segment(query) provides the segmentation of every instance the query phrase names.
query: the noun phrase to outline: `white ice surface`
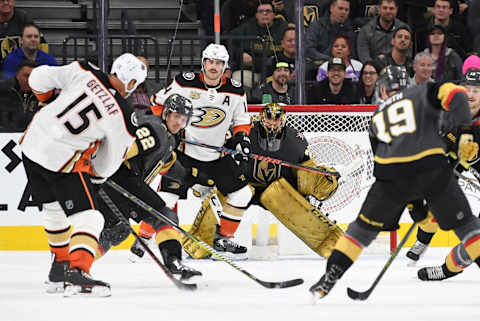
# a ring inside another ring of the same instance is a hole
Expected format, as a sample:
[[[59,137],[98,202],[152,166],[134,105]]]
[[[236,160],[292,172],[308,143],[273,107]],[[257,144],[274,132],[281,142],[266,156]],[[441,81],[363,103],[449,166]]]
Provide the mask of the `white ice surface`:
[[[175,288],[155,263],[150,260],[133,264],[127,260],[128,251],[112,251],[93,265],[92,276],[112,284],[112,296],[108,298],[64,298],[59,294],[48,294],[44,292],[44,282],[50,265],[48,252],[0,252],[0,321],[58,321],[80,320],[111,321],[138,321],[142,320],[169,321],[207,321],[260,320],[264,321],[345,320],[357,321],[362,320],[469,321],[480,321],[480,270],[475,264],[455,278],[440,282],[421,282],[416,277],[417,268],[406,267],[405,253],[401,253],[367,301],[363,302],[352,301],[346,294],[347,286],[363,291],[369,287],[387,260],[385,256],[362,256],[337,284],[333,291],[316,305],[312,305],[308,288],[319,279],[324,270],[326,261],[315,257],[294,257],[282,258],[276,261],[246,261],[237,263],[260,279],[277,281],[300,277],[306,281],[303,285],[287,289],[266,289],[223,262],[185,260],[187,264],[202,271],[204,276],[196,292],[184,292]],[[433,248],[428,251],[420,266],[440,264],[448,252],[448,248]]]

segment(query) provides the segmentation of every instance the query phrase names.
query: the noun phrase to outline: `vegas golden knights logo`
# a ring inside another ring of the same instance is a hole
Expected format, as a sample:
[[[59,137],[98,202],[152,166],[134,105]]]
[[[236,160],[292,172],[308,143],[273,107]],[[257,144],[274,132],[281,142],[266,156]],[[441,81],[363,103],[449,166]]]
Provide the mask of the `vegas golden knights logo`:
[[[319,16],[318,11],[318,7],[314,5],[309,5],[311,6],[306,5],[305,7],[304,5],[304,26],[307,27],[312,23],[318,20]]]
[[[10,53],[19,47],[19,37],[7,37],[0,40],[1,55],[0,59],[4,58]]]
[[[253,173],[253,178],[259,183],[263,185],[268,185],[280,177],[281,167],[269,162],[256,160],[255,159]]]

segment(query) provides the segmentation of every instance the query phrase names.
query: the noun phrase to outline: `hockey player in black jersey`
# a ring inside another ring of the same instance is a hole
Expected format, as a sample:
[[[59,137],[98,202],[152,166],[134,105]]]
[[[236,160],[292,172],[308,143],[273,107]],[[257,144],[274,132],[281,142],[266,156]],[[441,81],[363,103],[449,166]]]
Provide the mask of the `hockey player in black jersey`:
[[[451,250],[445,259],[445,263],[440,266],[434,266],[421,268],[417,273],[419,279],[426,281],[439,281],[447,279],[457,275],[473,263],[473,262],[466,250],[462,241]],[[480,143],[480,125],[479,121],[480,99],[480,70],[473,70],[466,73],[462,83],[466,88],[467,93],[469,100],[469,105],[472,113],[472,117],[474,141]],[[411,259],[418,259],[423,254],[435,233],[438,228],[438,224],[432,219],[425,224],[419,226],[417,237],[417,241],[407,255]],[[480,163],[478,158],[471,162],[465,163],[461,163],[456,166],[455,170],[460,173],[472,166],[476,171],[480,171]],[[454,161],[455,165],[458,162]]]
[[[374,173],[376,180],[370,189],[355,221],[350,224],[345,234],[337,243],[327,263],[325,274],[309,289],[316,299],[325,297],[361,254],[363,249],[371,243],[382,229],[390,229],[397,226],[402,212],[409,201],[415,199],[426,199],[440,227],[446,230],[453,230],[462,241],[466,251],[475,262],[480,265],[480,220],[473,216],[467,200],[456,180],[445,156],[447,147],[441,133],[458,129],[457,150],[460,160],[469,161],[475,158],[478,152],[478,144],[473,142],[469,127],[471,123],[471,115],[468,105],[468,99],[464,88],[451,83],[437,84],[428,83],[404,89],[407,83],[407,72],[401,67],[387,66],[377,82],[381,96],[384,101],[373,116],[369,132],[374,156]]]
[[[115,182],[135,195],[173,221],[178,223],[178,214],[168,207],[160,196],[148,184],[160,173],[165,173],[171,169],[177,173],[178,183],[183,184],[182,179],[187,176],[185,170],[180,163],[176,161],[176,155],[174,151],[178,144],[181,133],[192,116],[193,106],[190,100],[178,94],[172,94],[165,101],[161,116],[162,121],[158,122],[158,117],[149,113],[145,114],[141,111],[137,111],[137,122],[148,124],[147,131],[155,132],[157,138],[155,143],[161,145],[155,151],[149,152],[149,133],[145,134],[140,144],[148,149],[144,151],[139,151],[137,156],[127,160],[112,177]],[[182,248],[179,241],[180,237],[179,233],[170,226],[154,218],[146,211],[126,199],[108,186],[104,185],[102,187],[122,212],[137,222],[143,221],[152,226],[156,232],[156,242],[165,264],[172,274],[182,280],[187,280],[195,276],[201,276],[201,272],[186,266],[182,262]],[[106,219],[105,227],[100,237],[101,251],[107,251],[112,246],[118,245],[131,233],[113,214],[105,215]],[[132,247],[138,256],[143,256],[143,251],[137,239]],[[99,200],[101,213],[110,213],[109,209],[103,201]],[[144,130],[141,125],[138,130]]]

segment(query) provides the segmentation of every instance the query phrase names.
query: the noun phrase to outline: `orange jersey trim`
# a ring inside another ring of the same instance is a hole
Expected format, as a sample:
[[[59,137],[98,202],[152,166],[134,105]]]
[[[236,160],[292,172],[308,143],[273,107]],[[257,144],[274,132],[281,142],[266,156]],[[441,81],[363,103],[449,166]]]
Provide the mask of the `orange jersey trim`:
[[[161,116],[162,115],[163,107],[162,105],[154,105],[150,107],[152,111],[153,114],[157,116]]]
[[[52,90],[49,91],[44,93],[33,91],[34,94],[40,102],[44,102],[50,98],[52,97],[54,91]]]
[[[86,193],[90,203],[92,209],[96,209],[95,208],[92,196],[91,195],[84,178],[83,173],[80,172],[78,173],[83,186],[84,186],[85,192]]]
[[[245,135],[249,135],[250,134],[251,126],[252,128],[251,124],[246,124],[248,125],[240,125],[233,127],[233,135],[237,134],[239,132],[243,132],[247,134]]]

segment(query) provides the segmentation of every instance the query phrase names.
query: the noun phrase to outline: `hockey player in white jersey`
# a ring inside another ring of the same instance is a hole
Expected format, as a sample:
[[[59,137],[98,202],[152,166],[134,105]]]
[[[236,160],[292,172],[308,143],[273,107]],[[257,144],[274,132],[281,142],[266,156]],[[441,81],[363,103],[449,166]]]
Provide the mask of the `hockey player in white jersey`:
[[[174,92],[190,99],[194,106],[194,113],[191,121],[185,130],[185,139],[220,147],[225,144],[227,131],[233,126],[232,144],[242,153],[242,158],[246,159],[250,151],[250,142],[248,136],[251,124],[247,109],[246,95],[241,84],[233,80],[227,78],[223,75],[229,59],[229,55],[224,45],[209,44],[202,53],[202,73],[196,73],[188,72],[178,75],[168,87],[159,91],[154,97],[154,103],[161,107],[167,97]],[[226,196],[219,224],[213,238],[213,247],[233,259],[245,259],[247,249],[235,243],[231,240],[240,223],[244,211],[252,196],[252,192],[249,187],[246,179],[236,161],[231,156],[224,156],[216,151],[182,143],[179,146],[178,159],[187,170],[194,168],[213,179],[220,193]],[[193,177],[190,184],[182,186],[167,177],[163,177],[161,183],[161,191],[169,193],[170,197],[163,197],[172,208],[179,198],[185,198],[187,189],[197,183]],[[169,177],[175,174],[169,172]]]
[[[96,209],[95,190],[91,181],[92,177],[107,178],[117,170],[126,157],[128,151],[136,143],[135,128],[131,122],[132,110],[125,99],[146,78],[147,70],[145,64],[130,54],[123,54],[114,61],[110,77],[91,64],[75,62],[62,67],[42,66],[35,69],[29,79],[30,86],[39,99],[48,103],[34,117],[21,140],[24,166],[32,189],[32,198],[43,205],[45,231],[54,259],[49,276],[52,285],[56,280],[51,276],[58,275],[64,277],[65,296],[80,294],[110,296],[110,285],[105,282],[93,279],[89,273],[98,249],[98,239],[104,223],[103,215]],[[61,90],[57,97],[53,96],[54,90]]]

